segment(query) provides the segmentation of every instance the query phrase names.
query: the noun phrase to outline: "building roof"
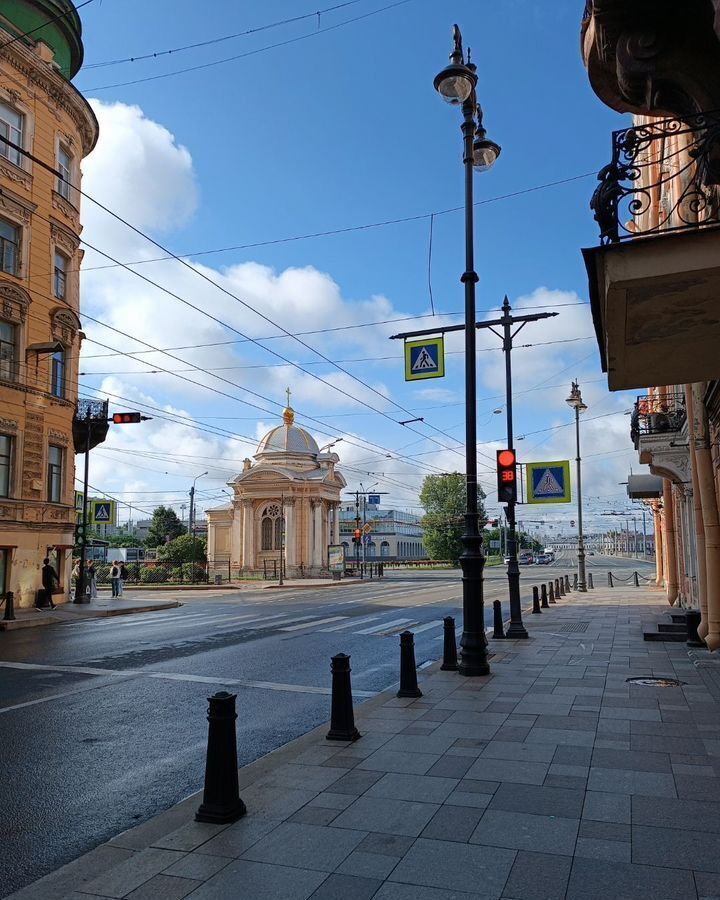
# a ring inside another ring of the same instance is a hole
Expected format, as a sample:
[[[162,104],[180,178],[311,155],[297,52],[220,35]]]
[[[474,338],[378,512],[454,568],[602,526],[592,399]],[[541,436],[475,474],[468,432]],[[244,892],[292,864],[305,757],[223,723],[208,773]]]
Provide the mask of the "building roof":
[[[294,424],[294,411],[289,405],[283,412],[283,424],[271,429],[261,440],[257,449],[256,456],[269,453],[282,453],[303,454],[317,456],[319,452],[318,445],[312,436],[302,428]]]

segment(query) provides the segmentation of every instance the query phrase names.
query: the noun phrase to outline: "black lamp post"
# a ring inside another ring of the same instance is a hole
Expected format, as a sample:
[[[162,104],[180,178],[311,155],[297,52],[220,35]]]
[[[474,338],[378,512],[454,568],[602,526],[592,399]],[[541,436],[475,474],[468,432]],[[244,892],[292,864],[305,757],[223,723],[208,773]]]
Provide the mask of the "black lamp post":
[[[480,172],[490,170],[500,153],[500,147],[488,139],[482,124],[482,111],[477,101],[476,90],[477,80],[476,67],[470,60],[470,50],[464,55],[460,29],[456,24],[453,28],[454,49],[450,56],[450,64],[434,78],[434,87],[446,102],[462,109],[463,158],[465,177],[465,240],[466,266],[461,280],[465,287],[465,382],[466,404],[466,495],[465,530],[462,539],[464,550],[460,558],[463,586],[463,632],[461,640],[460,674],[468,676],[487,675],[489,671],[484,617],[483,576],[484,561],[478,511],[476,406],[476,327],[475,286],[479,278],[474,269],[473,168]]]
[[[578,591],[587,592],[585,556],[583,529],[582,496],[580,441],[580,413],[586,411],[588,406],[583,402],[578,382],[572,381],[570,396],[566,400],[567,404],[575,410],[576,430],[576,468],[578,515],[578,550],[577,554],[578,566]]]

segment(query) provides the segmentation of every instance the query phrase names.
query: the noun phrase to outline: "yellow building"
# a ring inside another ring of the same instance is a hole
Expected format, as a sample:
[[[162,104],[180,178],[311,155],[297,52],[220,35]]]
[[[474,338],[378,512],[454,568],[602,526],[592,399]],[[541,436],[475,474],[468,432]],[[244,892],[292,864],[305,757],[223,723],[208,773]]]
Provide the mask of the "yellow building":
[[[60,577],[62,598],[68,597],[72,547],[74,540],[74,458],[72,422],[77,396],[78,357],[82,335],[79,317],[80,215],[80,161],[94,148],[98,135],[98,123],[88,104],[70,82],[82,64],[81,22],[71,0],[4,0],[0,8],[0,593],[14,591],[16,605],[31,606],[35,600],[43,557],[50,556]]]

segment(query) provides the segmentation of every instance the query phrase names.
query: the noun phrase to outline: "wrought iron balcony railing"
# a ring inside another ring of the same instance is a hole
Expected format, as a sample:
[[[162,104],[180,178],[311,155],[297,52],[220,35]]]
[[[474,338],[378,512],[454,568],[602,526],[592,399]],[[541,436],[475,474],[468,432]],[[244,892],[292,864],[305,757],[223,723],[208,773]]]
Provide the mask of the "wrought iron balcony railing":
[[[639,396],[634,406],[631,418],[631,435],[635,448],[638,449],[640,436],[677,433],[683,430],[686,418],[685,398],[683,394],[668,394],[663,397],[646,395]]]
[[[720,110],[688,116],[683,119],[675,118],[655,121],[614,132],[612,142],[612,161],[598,173],[599,183],[593,194],[590,205],[600,229],[601,244],[615,243],[627,238],[720,223]]]

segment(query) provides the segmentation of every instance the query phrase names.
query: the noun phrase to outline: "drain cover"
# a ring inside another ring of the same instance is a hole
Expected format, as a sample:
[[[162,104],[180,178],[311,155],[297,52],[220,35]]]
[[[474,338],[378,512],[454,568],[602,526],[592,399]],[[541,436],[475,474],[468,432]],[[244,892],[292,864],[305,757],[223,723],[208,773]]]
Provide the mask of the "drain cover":
[[[560,633],[581,633],[587,630],[589,623],[587,622],[576,622],[574,623],[568,623],[561,626],[556,630]]]
[[[661,688],[677,687],[687,683],[685,682],[671,678],[645,676],[643,677],[634,677],[626,679],[626,682],[646,686],[663,687]]]

